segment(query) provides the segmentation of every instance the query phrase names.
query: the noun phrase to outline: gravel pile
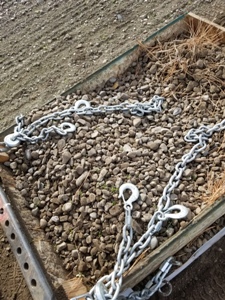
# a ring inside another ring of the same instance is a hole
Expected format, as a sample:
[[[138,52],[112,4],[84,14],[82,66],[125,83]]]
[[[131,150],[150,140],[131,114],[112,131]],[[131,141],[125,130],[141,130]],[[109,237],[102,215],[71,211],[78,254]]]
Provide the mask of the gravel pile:
[[[123,202],[118,197],[118,190],[121,184],[128,182],[135,184],[140,192],[140,198],[133,206],[133,226],[136,240],[144,233],[165,187],[174,170],[175,164],[180,161],[181,157],[191,149],[192,145],[185,142],[184,137],[189,129],[198,127],[203,124],[212,126],[225,118],[224,106],[225,102],[224,84],[225,74],[225,45],[217,46],[217,40],[204,43],[201,38],[192,36],[179,36],[175,42],[155,43],[149,48],[142,51],[138,60],[133,63],[120,78],[110,78],[106,84],[89,92],[78,91],[65,99],[60,97],[53,103],[40,109],[35,109],[27,116],[26,125],[47,114],[68,108],[80,99],[89,100],[92,106],[118,104],[125,101],[132,103],[148,101],[155,95],[165,96],[162,113],[156,113],[140,117],[117,113],[94,116],[81,116],[75,115],[64,120],[73,123],[78,127],[75,133],[70,133],[65,137],[54,135],[46,141],[33,145],[22,144],[19,148],[11,150],[9,165],[16,177],[17,187],[25,198],[27,206],[31,209],[31,213],[40,219],[40,226],[55,246],[55,250],[63,260],[65,268],[75,275],[83,274],[90,284],[111,271],[115,263],[124,224]],[[179,186],[173,192],[171,198],[173,204],[182,204],[191,209],[186,220],[172,220],[166,223],[158,236],[152,240],[150,251],[165,241],[180,229],[184,228],[193,217],[199,214],[208,203],[202,199],[208,194],[208,175],[214,173],[217,178],[224,170],[224,154],[225,145],[222,132],[213,136],[203,154],[198,156],[195,162],[187,166]]]

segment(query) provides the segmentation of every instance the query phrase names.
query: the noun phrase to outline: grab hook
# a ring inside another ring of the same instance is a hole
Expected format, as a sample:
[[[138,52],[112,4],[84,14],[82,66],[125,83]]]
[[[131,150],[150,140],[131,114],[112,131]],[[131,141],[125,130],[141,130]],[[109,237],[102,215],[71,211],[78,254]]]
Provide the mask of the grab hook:
[[[78,100],[77,102],[76,100],[75,107],[74,105],[75,109],[79,109],[83,107],[85,108],[89,108],[90,106],[90,105],[89,101],[83,100]]]
[[[164,212],[162,217],[158,217],[159,220],[163,221],[169,219],[181,219],[186,218],[190,210],[190,209],[182,205],[176,204],[170,207]],[[178,211],[174,213],[173,212],[173,211]]]
[[[130,205],[128,206],[132,207],[132,203],[137,200],[139,196],[139,192],[138,188],[134,185],[130,183],[124,183],[126,184],[122,184],[119,189],[119,198],[123,197],[122,198],[123,200],[125,205]],[[126,190],[130,190],[131,192],[131,193],[130,197],[126,200],[125,201],[124,193]]]

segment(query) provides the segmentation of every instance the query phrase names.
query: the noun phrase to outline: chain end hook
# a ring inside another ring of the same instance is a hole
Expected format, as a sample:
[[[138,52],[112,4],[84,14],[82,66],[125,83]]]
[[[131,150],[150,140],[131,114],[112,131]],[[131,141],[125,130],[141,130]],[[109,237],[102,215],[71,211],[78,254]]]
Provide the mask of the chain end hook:
[[[119,189],[119,198],[122,198],[124,202],[125,206],[126,205],[132,206],[132,203],[138,199],[139,197],[139,192],[138,188],[134,185],[130,183],[124,183],[126,184],[122,184]],[[126,201],[124,197],[124,192],[127,190],[130,190],[131,192],[131,194],[130,196]]]

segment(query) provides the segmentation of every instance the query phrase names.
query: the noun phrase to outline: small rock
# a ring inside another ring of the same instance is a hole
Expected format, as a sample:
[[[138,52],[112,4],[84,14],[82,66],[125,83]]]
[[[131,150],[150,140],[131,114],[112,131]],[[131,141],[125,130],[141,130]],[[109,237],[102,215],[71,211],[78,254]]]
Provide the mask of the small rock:
[[[34,159],[38,159],[39,157],[39,153],[36,151],[32,151],[31,153],[31,157]]]
[[[64,164],[68,164],[66,163],[70,160],[71,156],[71,153],[67,150],[63,152],[62,155],[62,163]]]
[[[199,207],[197,207],[195,211],[196,215],[197,215],[201,212],[201,208]]]
[[[141,151],[139,150],[135,150],[137,151],[133,151],[129,152],[127,156],[130,158],[134,158],[140,156],[141,156]]]
[[[132,214],[132,218],[137,219],[139,219],[141,216],[141,212],[139,211],[134,211]]]
[[[132,147],[128,144],[125,144],[123,147],[123,151],[126,152],[131,152],[132,151]]]
[[[91,203],[95,201],[96,197],[97,196],[93,193],[90,193],[89,196],[89,200]]]
[[[105,164],[108,165],[112,162],[112,157],[107,157],[105,160]]]
[[[184,221],[181,221],[180,224],[180,228],[183,229],[188,225],[188,222]]]
[[[59,151],[60,151],[64,148],[66,144],[65,139],[60,139],[59,141],[58,139],[57,146]]]
[[[102,97],[106,96],[106,92],[104,91],[100,91],[99,95]]]
[[[124,101],[129,99],[129,96],[127,94],[123,93],[122,93],[120,97],[120,100]]]
[[[96,138],[99,134],[100,133],[96,130],[91,134],[91,138]]]
[[[202,177],[198,177],[196,181],[197,186],[198,185],[201,185],[205,183],[207,181]]]
[[[158,245],[158,239],[154,236],[153,236],[150,243],[150,247],[152,250],[156,248]]]
[[[163,135],[169,131],[169,129],[167,128],[165,128],[158,126],[151,128],[151,133],[153,134],[157,134],[155,135],[159,134],[163,134]]]
[[[77,121],[77,123],[81,124],[83,126],[87,125],[87,121],[85,119],[79,118]]]
[[[86,256],[86,262],[92,262],[93,258],[92,260],[92,256]]]
[[[141,124],[142,120],[143,119],[136,117],[138,118],[134,118],[133,121],[133,126],[136,127],[137,127]]]
[[[163,152],[166,153],[168,150],[168,148],[166,144],[164,143],[163,142],[160,146],[160,150],[161,148]]]
[[[158,150],[160,145],[162,141],[160,140],[154,140],[156,141],[152,141],[148,142],[147,146],[152,150],[154,151]]]
[[[174,108],[173,113],[174,116],[179,115],[182,111],[183,110],[179,107],[175,107],[177,108]]]
[[[145,86],[141,86],[140,89],[144,91],[145,91],[149,90],[149,85],[143,85]]]
[[[196,62],[196,66],[200,69],[203,69],[204,67],[204,61],[200,59]]]
[[[201,97],[203,101],[205,101],[209,100],[209,95],[207,93],[206,95],[202,95],[202,97]]]
[[[37,207],[33,208],[31,212],[33,216],[37,217],[39,214],[39,209],[40,208]]]
[[[172,236],[174,232],[174,228],[170,227],[166,230],[166,233],[169,238],[170,237]]]
[[[71,254],[74,259],[77,259],[79,254],[78,250],[76,249],[75,249],[71,251]]]
[[[193,88],[198,86],[198,83],[194,81],[189,81],[187,86],[186,91],[189,92],[193,90]]]
[[[92,156],[96,156],[96,152],[95,148],[91,148],[88,152],[88,156],[91,157]]]
[[[90,218],[95,219],[97,218],[97,213],[96,212],[92,212],[91,214],[90,212]]]
[[[72,202],[68,202],[64,204],[62,208],[63,211],[66,212],[70,212],[72,209]]]
[[[50,224],[51,222],[58,223],[59,221],[59,216],[52,216],[50,220]]]
[[[78,175],[81,175],[82,174],[84,170],[82,165],[78,165],[75,170]]]
[[[43,116],[43,114],[40,110],[39,112],[37,112],[32,116],[31,121],[32,122],[33,122],[39,119]]]
[[[149,70],[150,74],[155,74],[157,71],[157,66],[155,63],[154,66],[153,64]]]
[[[183,174],[185,177],[189,177],[192,176],[193,172],[194,171],[190,169],[186,169]]]
[[[110,83],[115,83],[117,81],[116,77],[111,77],[109,80]]]
[[[26,165],[24,162],[21,166],[22,171],[26,172],[28,169],[27,163]]]
[[[196,243],[198,248],[199,248],[203,245],[203,241],[199,238],[198,238]]]
[[[64,215],[59,217],[60,222],[67,222],[68,220],[68,215]]]
[[[65,242],[60,243],[62,244],[57,245],[56,250],[57,248],[57,252],[61,252],[62,250],[66,249],[67,245]]]
[[[12,162],[11,164],[10,162],[10,168],[14,170],[17,168],[17,163],[16,162]]]
[[[89,96],[90,95],[86,94],[84,95],[83,95],[81,99],[87,101],[89,100]]]
[[[108,172],[109,171],[105,168],[102,168],[99,175],[98,180],[98,181],[102,181]]]
[[[41,220],[40,218],[40,228],[42,229],[46,228],[47,224],[48,224],[46,220],[42,218]]]
[[[110,215],[114,216],[118,216],[121,212],[121,206],[119,205],[115,205],[113,206],[109,209],[109,211]]]
[[[152,216],[152,214],[150,213],[148,213],[144,215],[143,218],[144,222],[149,222],[151,220]]]
[[[76,182],[76,186],[79,187],[87,177],[89,173],[87,170],[86,172],[85,172],[80,176],[77,178]]]
[[[80,252],[85,253],[83,254],[87,253],[88,249],[86,246],[82,246],[79,248]]]
[[[80,202],[81,206],[83,206],[87,205],[87,198],[85,197],[81,197]]]
[[[159,86],[155,91],[156,96],[157,95],[161,95],[162,94],[162,90]]]
[[[87,265],[86,262],[85,262],[82,260],[79,261],[78,270],[79,272],[83,272],[87,269]]]
[[[123,20],[123,16],[121,14],[117,14],[116,17],[118,21],[122,22]]]
[[[216,166],[217,164],[217,166],[221,164],[221,157],[219,156],[217,157],[215,157],[214,162]]]
[[[218,87],[214,85],[210,85],[210,93],[213,93],[211,94],[215,93],[219,92],[219,91]]]

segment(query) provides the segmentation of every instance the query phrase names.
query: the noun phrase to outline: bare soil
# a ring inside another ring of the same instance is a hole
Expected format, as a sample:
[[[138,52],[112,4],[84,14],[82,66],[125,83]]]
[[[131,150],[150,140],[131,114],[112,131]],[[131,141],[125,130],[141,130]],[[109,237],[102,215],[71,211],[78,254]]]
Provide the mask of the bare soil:
[[[0,126],[0,132],[13,124],[14,117],[20,113],[25,114],[35,106],[40,106],[61,93],[82,79],[134,45],[136,40],[143,40],[152,33],[182,13],[190,10],[211,20],[215,19],[224,6],[224,0],[182,1],[177,0],[109,1],[82,0],[74,1],[70,0],[66,1],[58,0],[50,1],[38,0],[30,1],[26,0],[10,1],[0,0],[0,64],[1,68],[0,79],[0,105],[1,109]],[[0,299],[8,300],[17,299],[24,300],[31,299],[20,272],[1,230],[0,232]],[[187,297],[184,299],[201,299]]]
[[[158,293],[152,297],[152,300],[161,300],[165,299],[172,300],[189,300],[187,299],[196,300],[220,300],[225,299],[225,280],[224,276],[225,262],[225,247],[225,237],[224,237],[212,247],[208,250],[197,260],[192,264],[185,270],[175,278],[171,282],[173,290],[170,296],[164,297]]]

